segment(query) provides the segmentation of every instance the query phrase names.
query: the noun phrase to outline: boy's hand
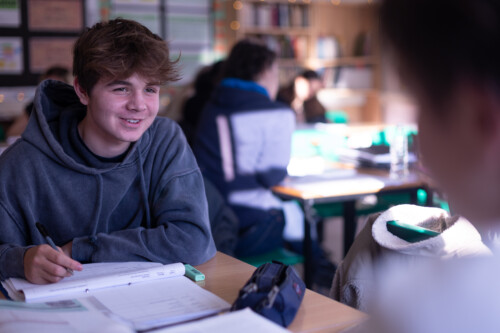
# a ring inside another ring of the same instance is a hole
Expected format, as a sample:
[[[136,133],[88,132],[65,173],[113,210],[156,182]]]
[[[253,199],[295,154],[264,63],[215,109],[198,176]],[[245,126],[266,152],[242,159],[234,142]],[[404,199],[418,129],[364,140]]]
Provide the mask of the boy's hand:
[[[67,268],[80,271],[82,270],[82,266],[79,262],[72,259],[63,253],[55,250],[50,246],[46,244],[33,247],[27,250],[24,257],[24,270],[26,279],[31,283],[40,284],[45,284],[58,282],[65,277],[72,276],[67,270]]]

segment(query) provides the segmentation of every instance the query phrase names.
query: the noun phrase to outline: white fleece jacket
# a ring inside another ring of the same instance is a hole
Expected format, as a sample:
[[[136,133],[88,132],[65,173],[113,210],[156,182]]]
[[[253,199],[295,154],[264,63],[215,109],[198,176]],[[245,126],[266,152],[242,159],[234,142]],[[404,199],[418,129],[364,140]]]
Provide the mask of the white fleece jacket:
[[[458,217],[450,217],[446,211],[438,208],[423,207],[411,205],[399,205],[391,208],[383,213],[370,216],[364,228],[356,238],[354,243],[346,256],[338,268],[334,278],[330,294],[331,297],[343,303],[361,310],[367,310],[378,284],[377,279],[384,278],[384,274],[377,274],[377,270],[384,265],[400,265],[402,269],[410,268],[416,261],[420,262],[429,258],[449,259],[471,256],[491,255],[489,248],[483,244],[480,233],[466,220]],[[386,223],[391,220],[397,220],[405,223],[419,226],[441,232],[439,236],[415,243],[408,242],[394,235],[387,230]]]

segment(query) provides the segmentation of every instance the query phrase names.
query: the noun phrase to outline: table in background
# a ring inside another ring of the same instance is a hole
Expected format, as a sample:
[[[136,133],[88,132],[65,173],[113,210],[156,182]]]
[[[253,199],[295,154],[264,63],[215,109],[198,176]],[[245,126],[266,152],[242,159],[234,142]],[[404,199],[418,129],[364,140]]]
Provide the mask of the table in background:
[[[303,208],[305,217],[304,250],[304,272],[305,282],[308,287],[312,287],[312,256],[311,243],[316,227],[317,220],[315,215],[313,205],[323,203],[342,203],[343,207],[344,233],[344,256],[354,241],[356,229],[356,200],[366,195],[396,193],[400,192],[410,193],[410,203],[417,203],[417,191],[422,188],[428,192],[427,202],[430,206],[432,195],[427,184],[417,172],[410,172],[407,177],[400,179],[390,179],[388,171],[376,169],[358,169],[349,174],[340,173],[336,176],[335,172],[330,175],[308,176],[285,180],[283,184],[273,187],[273,192],[279,197],[286,200],[296,200],[300,202]]]

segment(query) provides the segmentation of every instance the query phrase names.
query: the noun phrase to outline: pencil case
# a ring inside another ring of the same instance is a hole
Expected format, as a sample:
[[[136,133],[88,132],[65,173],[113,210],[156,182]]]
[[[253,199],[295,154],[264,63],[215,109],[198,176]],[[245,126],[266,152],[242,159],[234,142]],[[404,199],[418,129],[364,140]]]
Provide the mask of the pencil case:
[[[231,311],[249,307],[255,312],[286,328],[293,320],[301,304],[306,288],[304,283],[292,267],[275,261],[259,266],[239,292],[238,297],[232,305]]]

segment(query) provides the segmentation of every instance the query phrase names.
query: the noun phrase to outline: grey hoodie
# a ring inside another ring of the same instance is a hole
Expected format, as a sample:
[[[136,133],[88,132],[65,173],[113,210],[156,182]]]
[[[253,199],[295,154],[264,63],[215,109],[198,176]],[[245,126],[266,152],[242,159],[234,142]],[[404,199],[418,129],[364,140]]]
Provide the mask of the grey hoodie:
[[[77,124],[86,115],[85,107],[79,101],[72,87],[60,82],[48,80],[40,84],[35,97],[34,112],[22,137],[0,155],[0,280],[12,277],[24,277],[23,259],[25,251],[31,246],[43,244],[44,240],[35,227],[37,220],[45,225],[56,244],[61,246],[73,240],[72,257],[81,262],[142,261],[154,261],[164,263],[178,262],[201,264],[215,255],[215,248],[209,226],[206,200],[202,178],[195,159],[181,131],[174,121],[164,118],[157,118],[141,139],[133,144],[121,162],[103,161],[95,157],[85,146],[78,135]]]

